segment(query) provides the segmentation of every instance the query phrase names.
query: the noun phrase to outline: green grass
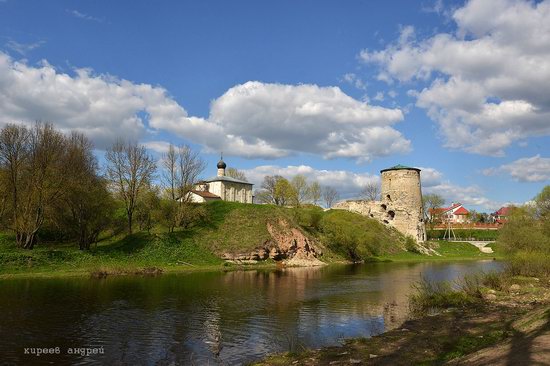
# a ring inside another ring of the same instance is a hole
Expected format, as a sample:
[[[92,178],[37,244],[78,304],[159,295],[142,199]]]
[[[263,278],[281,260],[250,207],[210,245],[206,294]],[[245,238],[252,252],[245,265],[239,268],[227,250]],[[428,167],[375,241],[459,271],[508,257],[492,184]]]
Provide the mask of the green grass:
[[[204,205],[208,219],[201,222],[190,228],[170,233],[159,227],[154,227],[150,234],[143,232],[124,237],[106,238],[88,251],[79,251],[75,243],[40,243],[31,251],[17,248],[12,235],[0,234],[0,275],[17,274],[55,275],[74,274],[86,274],[99,271],[118,273],[131,273],[137,269],[156,267],[166,271],[210,269],[224,270],[235,267],[225,263],[220,258],[223,253],[249,253],[265,245],[272,239],[267,228],[268,223],[282,231],[292,228],[300,231],[320,248],[323,254],[321,259],[328,263],[350,260],[381,260],[416,261],[450,259],[479,259],[492,258],[496,255],[485,255],[469,244],[436,242],[443,257],[427,256],[404,251],[406,239],[394,229],[388,228],[378,222],[355,213],[341,210],[324,211],[318,207],[286,208],[269,205],[254,205],[216,201]],[[288,227],[282,227],[281,222],[287,223]]]
[[[503,259],[503,254],[497,244],[488,244],[495,252],[489,254],[483,253],[476,247],[471,244],[463,242],[433,241],[426,244],[438,252],[440,256],[435,255],[429,256],[411,252],[406,252],[402,251],[394,254],[380,256],[376,259],[386,261],[437,261],[460,260],[472,260],[495,259]]]

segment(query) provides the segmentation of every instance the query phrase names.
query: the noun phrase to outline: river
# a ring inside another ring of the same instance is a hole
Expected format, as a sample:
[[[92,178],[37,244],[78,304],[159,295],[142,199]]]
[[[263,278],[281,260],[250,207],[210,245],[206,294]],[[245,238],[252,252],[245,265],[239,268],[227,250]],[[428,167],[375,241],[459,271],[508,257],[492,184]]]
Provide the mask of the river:
[[[500,263],[492,261],[440,263],[373,263],[357,265],[204,273],[170,274],[154,277],[110,277],[102,280],[82,278],[0,280],[0,365],[67,364],[84,365],[105,364],[114,365],[245,364],[271,353],[337,344],[346,338],[372,336],[398,326],[407,318],[407,299],[412,290],[412,284],[423,277],[434,281],[455,280],[466,274],[500,269]],[[38,348],[55,352],[37,356]]]

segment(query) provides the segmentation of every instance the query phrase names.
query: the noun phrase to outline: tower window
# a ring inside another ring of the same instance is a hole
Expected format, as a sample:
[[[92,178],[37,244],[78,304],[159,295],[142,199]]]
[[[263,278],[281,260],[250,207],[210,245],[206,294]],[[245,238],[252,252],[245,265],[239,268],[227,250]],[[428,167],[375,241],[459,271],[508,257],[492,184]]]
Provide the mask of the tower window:
[[[384,210],[388,209],[386,208],[388,207],[384,204],[381,204],[381,208]]]
[[[395,212],[393,210],[389,210],[391,211],[388,211],[388,216],[389,214],[390,219],[394,219],[395,215]]]

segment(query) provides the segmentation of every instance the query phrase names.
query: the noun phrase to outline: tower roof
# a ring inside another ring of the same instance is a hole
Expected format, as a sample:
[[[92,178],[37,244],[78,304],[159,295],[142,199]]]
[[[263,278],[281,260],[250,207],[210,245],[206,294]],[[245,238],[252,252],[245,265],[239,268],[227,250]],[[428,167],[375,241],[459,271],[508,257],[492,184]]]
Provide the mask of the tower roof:
[[[217,164],[217,168],[220,169],[225,169],[227,165],[226,164],[223,160],[223,154],[221,154],[219,162]]]
[[[380,173],[387,172],[385,171],[400,170],[414,170],[418,172],[419,172],[422,170],[417,168],[405,166],[400,164],[399,164],[392,167],[381,170]]]

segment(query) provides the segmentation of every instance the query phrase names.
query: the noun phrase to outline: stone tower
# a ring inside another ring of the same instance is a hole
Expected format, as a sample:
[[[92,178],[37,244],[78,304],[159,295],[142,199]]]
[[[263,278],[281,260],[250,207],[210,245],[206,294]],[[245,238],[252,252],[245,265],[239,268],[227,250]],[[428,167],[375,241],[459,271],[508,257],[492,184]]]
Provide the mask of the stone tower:
[[[381,201],[380,206],[382,210],[386,212],[386,217],[384,221],[394,227],[405,235],[409,235],[416,239],[419,243],[426,240],[426,234],[422,201],[422,196],[420,176],[420,169],[398,165],[390,168],[381,170]]]

